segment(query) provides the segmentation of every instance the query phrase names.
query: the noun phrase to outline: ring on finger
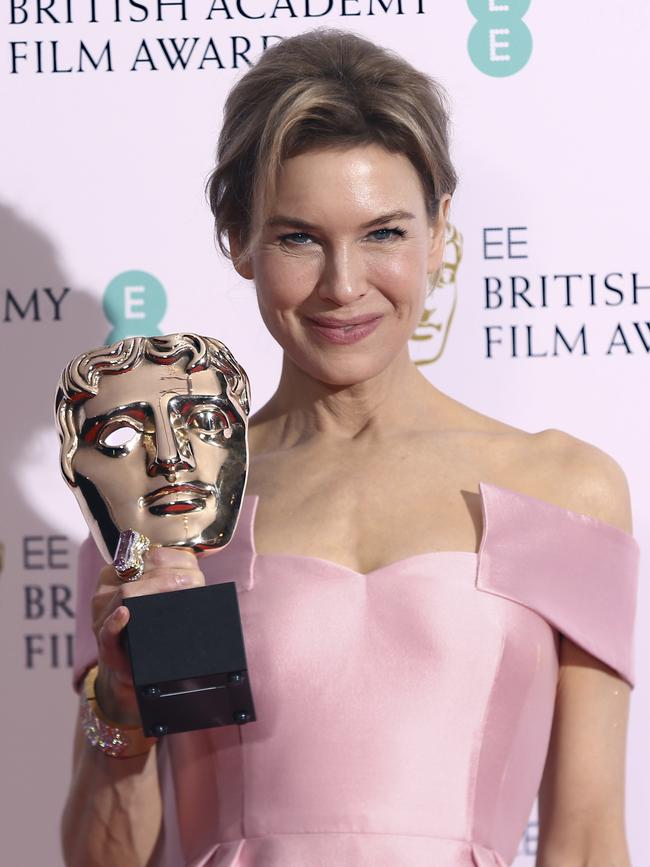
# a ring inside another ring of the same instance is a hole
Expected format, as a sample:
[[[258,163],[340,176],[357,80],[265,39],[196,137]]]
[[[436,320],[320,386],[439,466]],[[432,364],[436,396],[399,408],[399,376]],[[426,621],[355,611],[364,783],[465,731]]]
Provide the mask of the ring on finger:
[[[113,565],[121,581],[125,582],[139,580],[143,574],[144,566],[144,556],[151,546],[149,538],[133,529],[121,531],[113,560]]]

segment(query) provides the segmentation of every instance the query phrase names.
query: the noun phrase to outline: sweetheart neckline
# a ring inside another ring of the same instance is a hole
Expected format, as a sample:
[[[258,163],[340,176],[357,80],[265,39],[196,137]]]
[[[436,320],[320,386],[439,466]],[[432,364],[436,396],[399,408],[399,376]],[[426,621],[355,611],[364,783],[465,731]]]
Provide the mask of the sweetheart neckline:
[[[259,553],[255,544],[255,517],[260,494],[244,494],[243,499],[253,502],[249,523],[249,535],[253,556],[271,558],[300,559],[318,563],[359,576],[364,577],[396,567],[415,559],[426,557],[448,556],[470,558],[478,562],[487,538],[488,526],[488,514],[485,491],[491,489],[525,500],[554,511],[560,512],[567,516],[594,524],[604,531],[612,533],[633,542],[638,546],[638,542],[633,534],[591,515],[566,508],[537,497],[480,480],[478,484],[482,515],[482,525],[478,551],[444,550],[423,552],[409,555],[366,572],[360,572],[350,567],[328,559],[309,555],[285,553]]]
[[[394,568],[401,566],[411,561],[423,558],[438,557],[438,556],[470,558],[474,561],[478,561],[479,553],[475,552],[449,550],[431,551],[412,554],[365,572],[360,572],[346,565],[324,558],[308,555],[276,553],[259,553],[254,549],[253,553],[256,558],[268,558],[296,560],[305,560],[323,565],[341,571],[349,572],[358,577],[366,577]]]
[[[317,556],[279,552],[275,553],[259,553],[255,544],[255,521],[257,508],[260,498],[257,494],[244,495],[244,499],[252,500],[252,507],[249,518],[248,534],[252,551],[253,557],[303,560],[315,563],[337,570],[347,572],[359,577],[367,577],[389,569],[398,567],[416,559],[444,556],[468,558],[474,561],[478,562],[483,545],[485,541],[487,529],[487,513],[484,494],[479,490],[482,512],[482,527],[478,551],[445,550],[435,551],[429,551],[411,554],[365,572],[361,572],[338,562]],[[484,483],[479,483],[479,487]]]

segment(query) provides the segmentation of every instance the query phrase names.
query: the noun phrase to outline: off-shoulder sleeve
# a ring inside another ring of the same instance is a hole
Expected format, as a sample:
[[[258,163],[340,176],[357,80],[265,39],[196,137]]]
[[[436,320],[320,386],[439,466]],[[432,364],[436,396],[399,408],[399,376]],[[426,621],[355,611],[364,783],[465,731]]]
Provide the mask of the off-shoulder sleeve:
[[[84,673],[97,661],[97,649],[96,640],[92,629],[91,612],[91,600],[97,585],[99,573],[105,564],[91,536],[89,536],[80,547],[77,565],[75,626],[73,654],[73,686],[78,689]]]
[[[482,498],[484,529],[478,557],[477,588],[516,601],[532,609],[579,646],[611,667],[633,688],[635,683],[634,636],[640,555],[639,544],[631,534],[591,516],[569,510],[530,496],[482,482],[480,488]]]

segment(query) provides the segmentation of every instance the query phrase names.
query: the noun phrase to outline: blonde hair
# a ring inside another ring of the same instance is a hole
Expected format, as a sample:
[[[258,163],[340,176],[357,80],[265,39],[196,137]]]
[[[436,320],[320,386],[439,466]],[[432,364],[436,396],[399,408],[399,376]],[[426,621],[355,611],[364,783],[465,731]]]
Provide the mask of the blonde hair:
[[[447,96],[442,87],[425,73],[419,71],[394,52],[357,35],[336,29],[318,28],[307,33],[287,38],[271,47],[231,90],[224,106],[224,119],[218,142],[216,165],[205,186],[215,221],[215,234],[222,253],[233,259],[227,239],[231,232],[241,244],[240,260],[249,257],[276,191],[279,174],[284,159],[321,147],[340,147],[376,144],[409,157],[421,180],[430,218],[436,221],[441,197],[453,193],[458,180],[449,156],[449,114]]]

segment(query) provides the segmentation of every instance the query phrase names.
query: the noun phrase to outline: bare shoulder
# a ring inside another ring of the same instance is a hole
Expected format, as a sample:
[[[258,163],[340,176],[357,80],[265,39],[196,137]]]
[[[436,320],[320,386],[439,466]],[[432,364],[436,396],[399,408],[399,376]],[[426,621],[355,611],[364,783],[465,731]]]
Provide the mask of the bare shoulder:
[[[626,475],[619,463],[609,454],[593,444],[558,429],[548,429],[532,435],[530,444],[535,451],[535,464],[544,474],[543,489],[539,495],[568,509],[590,515],[617,527],[629,533],[633,533],[630,493]]]

